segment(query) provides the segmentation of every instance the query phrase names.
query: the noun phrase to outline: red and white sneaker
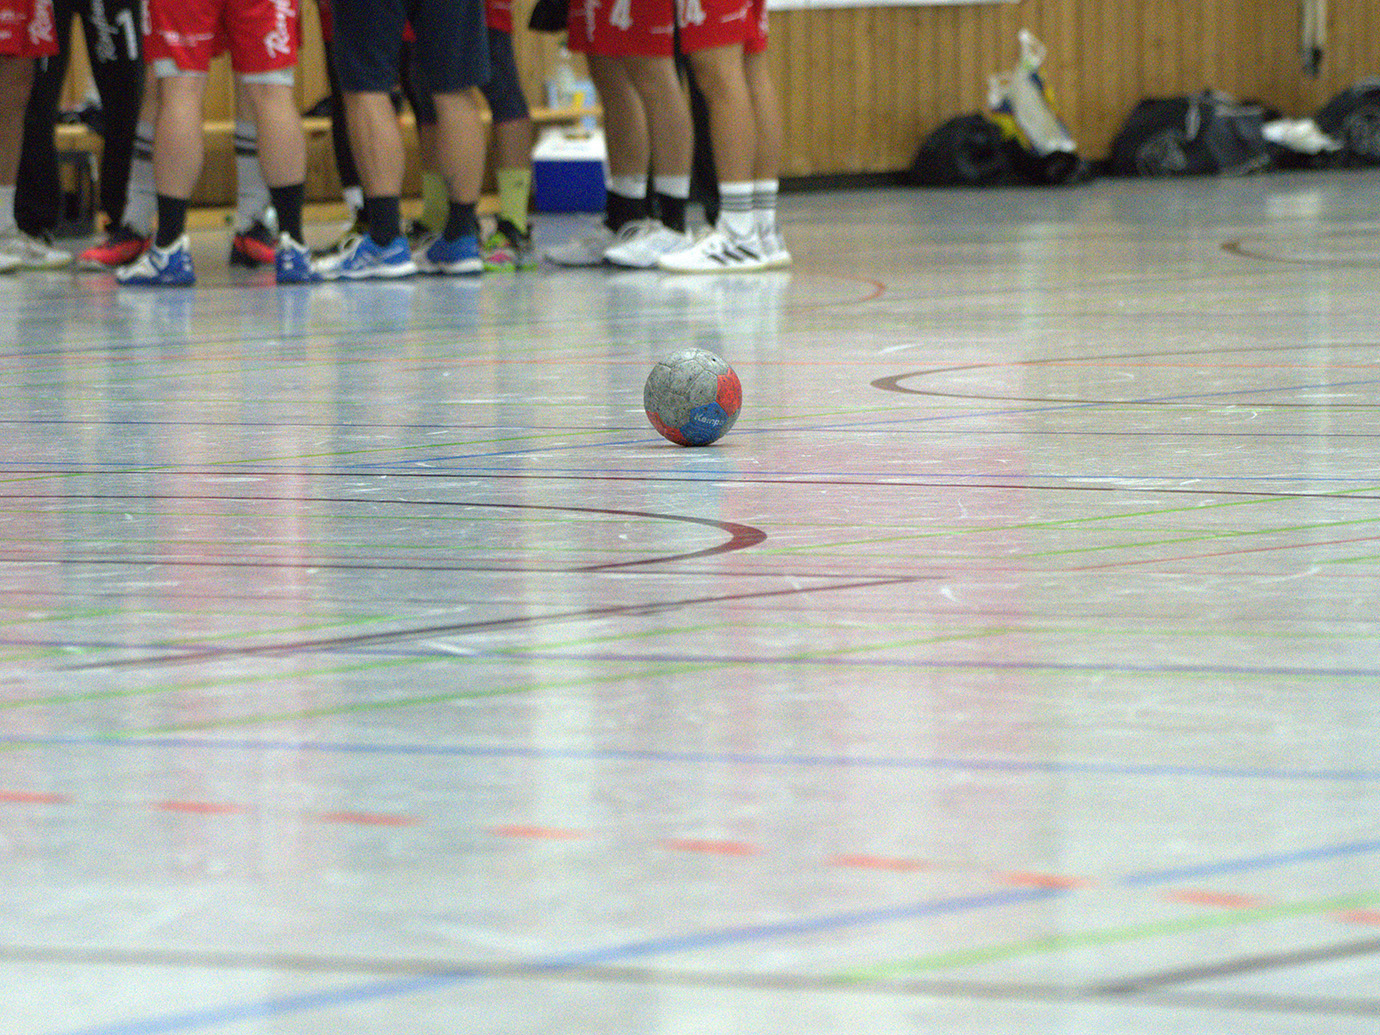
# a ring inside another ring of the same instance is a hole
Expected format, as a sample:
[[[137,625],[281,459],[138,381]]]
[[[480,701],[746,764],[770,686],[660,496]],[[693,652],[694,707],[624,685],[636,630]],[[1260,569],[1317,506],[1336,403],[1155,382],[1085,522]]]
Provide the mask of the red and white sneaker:
[[[106,240],[90,247],[80,253],[77,260],[78,268],[83,270],[106,271],[131,263],[141,255],[149,246],[151,239],[138,233],[124,223],[108,230]]]
[[[228,265],[255,268],[261,265],[274,265],[278,241],[272,231],[261,220],[256,220],[252,225],[234,235]]]

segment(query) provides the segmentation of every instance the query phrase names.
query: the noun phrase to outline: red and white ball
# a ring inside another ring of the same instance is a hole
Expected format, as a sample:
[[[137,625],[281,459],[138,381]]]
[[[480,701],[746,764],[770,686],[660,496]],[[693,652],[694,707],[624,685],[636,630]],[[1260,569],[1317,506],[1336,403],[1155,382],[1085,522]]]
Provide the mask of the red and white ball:
[[[684,446],[706,445],[716,441],[730,430],[737,418],[741,406],[742,390],[738,375],[727,362],[712,352],[697,348],[690,348],[678,352],[657,363],[648,377],[644,389],[644,408],[651,425],[668,440]]]

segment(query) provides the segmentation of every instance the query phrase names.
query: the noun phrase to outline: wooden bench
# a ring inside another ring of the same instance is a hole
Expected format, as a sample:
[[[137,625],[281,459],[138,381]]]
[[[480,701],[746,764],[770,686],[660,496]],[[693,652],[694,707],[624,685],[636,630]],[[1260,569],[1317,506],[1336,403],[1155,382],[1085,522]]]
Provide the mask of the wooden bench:
[[[192,199],[197,206],[220,206],[233,204],[236,192],[233,153],[234,122],[230,120],[208,120],[204,122],[205,158],[202,175]],[[308,117],[303,119],[307,142],[308,171],[306,185],[306,199],[315,202],[339,202],[341,189],[335,166],[330,118]],[[99,155],[102,144],[101,137],[82,124],[61,124],[56,127],[56,143],[60,154]],[[596,106],[561,108],[535,107],[530,110],[535,128],[576,124],[588,118],[599,119],[602,111]],[[400,116],[408,158],[408,170],[404,185],[404,194],[414,195],[420,191],[420,174],[416,160],[416,128],[412,113],[406,112]],[[486,125],[490,118],[485,110]]]

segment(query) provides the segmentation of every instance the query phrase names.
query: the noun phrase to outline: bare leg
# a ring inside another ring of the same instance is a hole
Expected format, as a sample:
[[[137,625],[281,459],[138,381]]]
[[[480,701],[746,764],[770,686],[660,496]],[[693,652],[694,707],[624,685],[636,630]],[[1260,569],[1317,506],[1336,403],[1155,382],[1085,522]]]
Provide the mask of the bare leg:
[[[33,81],[33,60],[0,55],[0,187],[13,187],[16,179],[22,141],[24,113]],[[0,219],[6,226],[13,222],[12,211],[4,214]]]
[[[651,148],[646,111],[623,66],[618,59],[589,55],[589,70],[602,106],[610,177],[646,177],[651,160]]]
[[[190,199],[202,168],[204,152],[202,109],[206,86],[206,76],[191,74],[159,77],[154,162],[155,181],[158,194],[184,200]]]
[[[345,99],[352,151],[366,197],[399,196],[404,173],[404,149],[396,114],[388,94],[384,92],[346,92]]]
[[[622,59],[629,81],[639,97],[648,122],[649,130],[651,168],[654,174],[681,176],[689,176],[693,146],[693,131],[687,96],[681,84],[672,58],[629,57]]]
[[[437,117],[436,163],[447,184],[451,200],[465,204],[477,203],[481,191],[486,157],[486,133],[475,91],[466,90],[434,95]]]
[[[744,62],[747,83],[753,106],[757,138],[754,178],[758,180],[771,180],[779,177],[783,143],[783,121],[779,100],[770,71],[766,52],[745,55]]]
[[[753,177],[758,145],[756,121],[752,98],[748,86],[742,44],[736,44],[693,52],[689,57],[697,82],[705,96],[709,114],[711,140],[720,184],[750,182]]]

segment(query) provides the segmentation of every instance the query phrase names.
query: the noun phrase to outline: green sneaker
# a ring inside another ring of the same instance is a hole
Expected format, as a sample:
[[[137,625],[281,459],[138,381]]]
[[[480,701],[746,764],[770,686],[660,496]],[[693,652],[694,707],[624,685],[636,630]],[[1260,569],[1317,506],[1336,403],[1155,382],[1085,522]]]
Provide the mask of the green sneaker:
[[[484,270],[492,272],[510,272],[534,269],[539,265],[539,258],[534,247],[530,231],[523,234],[508,220],[500,220],[497,228],[483,243],[482,252]]]

